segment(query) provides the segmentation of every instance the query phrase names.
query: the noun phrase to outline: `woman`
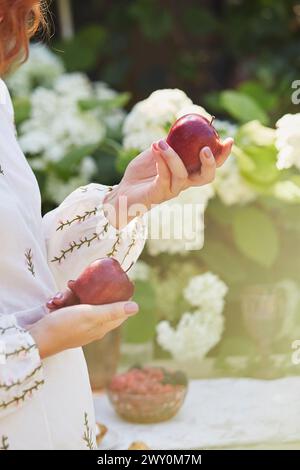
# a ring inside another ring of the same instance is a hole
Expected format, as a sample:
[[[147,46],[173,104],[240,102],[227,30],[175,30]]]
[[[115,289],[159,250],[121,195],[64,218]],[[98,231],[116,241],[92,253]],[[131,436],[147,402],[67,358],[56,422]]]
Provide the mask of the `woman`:
[[[163,141],[156,143],[132,161],[119,185],[111,188],[93,184],[75,191],[55,210],[42,219],[39,188],[36,181],[16,141],[11,100],[3,81],[0,81],[0,214],[2,226],[0,236],[1,265],[0,270],[0,448],[5,449],[92,449],[95,445],[93,404],[86,366],[81,346],[101,338],[108,332],[122,324],[128,317],[137,313],[139,307],[133,302],[123,302],[102,306],[79,305],[54,311],[53,307],[64,301],[62,292],[55,295],[58,289],[63,290],[68,279],[74,279],[86,265],[99,257],[113,256],[119,260],[125,270],[137,259],[144,245],[142,217],[129,216],[129,208],[138,203],[147,210],[150,206],[172,198],[184,189],[194,185],[203,185],[213,180],[216,167],[224,162],[231,150],[232,140],[224,141],[224,150],[217,163],[208,147],[203,149],[199,157],[202,163],[201,174],[189,177],[178,155]],[[4,75],[15,61],[27,55],[29,37],[35,33],[42,20],[40,0],[0,0],[0,74]],[[119,203],[125,197],[128,203],[126,207]],[[79,222],[77,215],[85,215]]]

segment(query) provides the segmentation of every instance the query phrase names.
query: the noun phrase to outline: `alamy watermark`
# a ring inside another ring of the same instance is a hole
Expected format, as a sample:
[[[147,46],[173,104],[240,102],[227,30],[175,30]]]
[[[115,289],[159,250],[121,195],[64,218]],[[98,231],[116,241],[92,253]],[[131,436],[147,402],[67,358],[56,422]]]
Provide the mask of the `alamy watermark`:
[[[204,220],[205,204],[201,201],[193,203],[184,203],[173,201],[169,204],[157,205],[152,205],[150,209],[142,204],[134,204],[128,205],[128,201],[126,196],[120,196],[118,203],[118,212],[114,205],[108,204],[105,207],[105,215],[112,225],[123,228],[127,226],[130,220],[143,216],[147,230],[147,240],[161,240],[162,242],[168,240],[181,241],[184,250],[195,250],[201,248],[203,244],[204,232]],[[100,221],[97,230],[101,238],[114,238],[115,234],[109,230],[105,232],[101,231],[102,225],[102,221]],[[136,238],[142,238],[146,237],[146,233],[141,230],[136,233]],[[121,237],[132,236],[131,231],[124,230]]]
[[[295,90],[293,93],[292,91],[291,100],[294,105],[299,105],[300,103],[300,80],[296,80],[292,82],[291,87],[291,88]]]

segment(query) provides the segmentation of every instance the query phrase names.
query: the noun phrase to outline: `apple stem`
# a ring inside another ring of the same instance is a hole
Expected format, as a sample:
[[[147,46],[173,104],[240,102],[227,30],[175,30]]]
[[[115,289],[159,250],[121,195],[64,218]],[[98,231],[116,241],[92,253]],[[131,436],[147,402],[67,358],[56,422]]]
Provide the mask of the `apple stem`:
[[[211,116],[210,126],[211,125],[212,125],[216,117],[215,116]]]

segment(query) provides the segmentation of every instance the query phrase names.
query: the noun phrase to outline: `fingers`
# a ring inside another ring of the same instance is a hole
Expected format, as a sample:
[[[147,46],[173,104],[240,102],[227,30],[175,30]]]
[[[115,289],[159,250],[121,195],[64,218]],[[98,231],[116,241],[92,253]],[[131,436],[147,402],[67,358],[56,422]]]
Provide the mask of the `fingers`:
[[[54,296],[50,299],[48,301],[46,304],[47,308],[51,311],[53,311],[60,308],[69,306],[74,305],[78,303],[78,299],[76,297],[70,289],[67,289],[63,292],[59,292]],[[69,281],[69,283],[71,282],[73,281]]]
[[[229,156],[231,152],[234,141],[232,138],[228,138],[224,140],[223,145],[223,149],[221,155],[220,155],[217,157],[216,158],[217,167],[218,167],[222,166]]]
[[[188,173],[182,161],[175,151],[163,140],[161,140],[157,143],[154,143],[152,147],[153,151],[155,155],[159,154],[163,159],[168,168],[171,175],[170,188],[171,193],[175,195],[179,193],[183,188],[186,181],[188,177]]]
[[[153,154],[155,158],[156,163],[157,173],[159,178],[164,181],[169,182],[171,175],[170,171],[165,161],[158,150],[157,151],[154,144],[153,143],[152,148]]]
[[[201,185],[210,183],[214,180],[216,171],[216,162],[212,152],[209,147],[204,147],[201,151],[199,157],[201,161],[201,173],[198,173],[190,175],[189,179],[192,185]]]
[[[121,302],[110,304],[98,306],[91,306],[89,305],[85,306],[81,305],[80,307],[84,310],[86,306],[86,311],[92,316],[100,322],[101,324],[118,321],[119,320],[123,320],[138,313],[139,309],[138,305],[134,302]]]
[[[174,177],[181,178],[187,178],[188,174],[184,164],[181,159],[178,155],[164,140],[161,140],[157,143],[153,144],[154,151],[159,152],[163,158],[171,172]]]
[[[65,298],[64,293],[60,292],[59,291],[56,295],[47,301],[46,305],[49,310],[53,310],[52,311],[62,307],[65,305]]]

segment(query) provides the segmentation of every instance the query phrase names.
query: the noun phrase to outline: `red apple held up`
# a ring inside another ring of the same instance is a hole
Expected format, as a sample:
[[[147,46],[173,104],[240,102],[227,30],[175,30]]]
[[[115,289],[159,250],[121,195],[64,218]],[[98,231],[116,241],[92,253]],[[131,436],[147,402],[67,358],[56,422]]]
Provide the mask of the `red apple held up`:
[[[191,113],[183,116],[174,123],[170,130],[166,142],[172,147],[182,160],[189,174],[199,172],[201,168],[201,163],[199,157],[200,151],[206,146],[210,148],[215,158],[217,158],[222,152],[223,146],[219,136],[212,123],[214,118],[210,121],[205,117],[195,113]]]
[[[103,258],[97,260],[87,267],[79,277],[74,282],[73,280],[68,282],[68,286],[74,295],[78,299],[77,303],[95,305],[100,305],[130,300],[134,292],[134,285],[123,270],[118,261],[112,258]]]

